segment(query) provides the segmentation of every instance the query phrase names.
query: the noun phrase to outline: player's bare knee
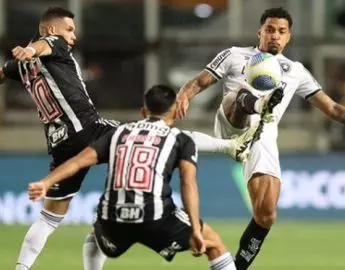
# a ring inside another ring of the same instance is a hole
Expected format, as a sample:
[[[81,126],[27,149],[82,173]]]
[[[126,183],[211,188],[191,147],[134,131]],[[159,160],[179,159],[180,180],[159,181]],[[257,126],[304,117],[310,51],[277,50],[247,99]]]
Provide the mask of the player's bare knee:
[[[275,201],[271,201],[266,199],[260,202],[254,202],[254,207],[253,212],[254,210],[254,216],[258,224],[265,228],[269,228],[275,223],[277,214],[276,213],[276,205]]]
[[[268,229],[275,223],[277,215],[275,211],[267,213],[268,212],[262,212],[254,213],[254,217],[256,222],[261,226]]]
[[[44,209],[50,212],[60,215],[64,215],[67,213],[72,197],[60,200],[56,200],[46,199],[44,201],[44,206],[43,204]]]

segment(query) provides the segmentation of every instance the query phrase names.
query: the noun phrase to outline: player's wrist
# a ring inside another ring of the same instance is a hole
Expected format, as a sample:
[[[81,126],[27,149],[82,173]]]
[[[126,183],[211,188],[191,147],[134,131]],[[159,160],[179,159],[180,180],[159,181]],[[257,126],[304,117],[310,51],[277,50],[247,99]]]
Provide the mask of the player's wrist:
[[[35,56],[37,52],[36,49],[30,46],[27,46],[26,49],[27,49],[32,53],[32,57],[34,57]]]
[[[199,234],[201,231],[201,227],[200,222],[198,222],[194,224],[191,224],[192,230],[193,235],[194,233]]]
[[[44,179],[40,181],[44,186],[45,190],[47,191],[52,185],[51,181],[48,180],[50,179]]]

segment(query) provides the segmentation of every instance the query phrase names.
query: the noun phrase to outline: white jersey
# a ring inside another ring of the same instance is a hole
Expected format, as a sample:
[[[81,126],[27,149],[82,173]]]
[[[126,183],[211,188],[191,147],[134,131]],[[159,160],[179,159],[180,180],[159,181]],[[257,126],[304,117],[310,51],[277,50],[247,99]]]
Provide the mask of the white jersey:
[[[225,95],[230,91],[236,91],[241,84],[245,84],[244,69],[248,61],[251,56],[260,52],[257,47],[232,47],[221,52],[206,66],[206,70],[212,74],[217,80],[224,79],[223,94]],[[284,90],[284,96],[282,102],[275,107],[273,112],[277,121],[279,121],[287,108],[292,98],[295,93],[305,99],[309,98],[321,90],[321,86],[301,63],[292,61],[281,54],[278,54],[277,57],[280,63],[283,72],[282,81],[282,86]]]

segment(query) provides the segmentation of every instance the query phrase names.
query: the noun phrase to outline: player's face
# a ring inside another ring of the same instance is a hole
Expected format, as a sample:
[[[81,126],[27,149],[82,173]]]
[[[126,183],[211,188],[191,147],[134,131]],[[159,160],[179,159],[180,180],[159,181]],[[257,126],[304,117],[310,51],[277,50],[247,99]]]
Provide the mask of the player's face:
[[[75,24],[73,19],[66,17],[60,19],[56,19],[52,22],[49,34],[54,35],[59,35],[63,37],[71,48],[74,46],[76,41],[75,28]]]
[[[259,48],[262,51],[270,53],[275,55],[282,52],[289,41],[291,36],[288,20],[281,18],[267,18],[265,23],[261,27],[258,32],[258,36],[260,41]]]

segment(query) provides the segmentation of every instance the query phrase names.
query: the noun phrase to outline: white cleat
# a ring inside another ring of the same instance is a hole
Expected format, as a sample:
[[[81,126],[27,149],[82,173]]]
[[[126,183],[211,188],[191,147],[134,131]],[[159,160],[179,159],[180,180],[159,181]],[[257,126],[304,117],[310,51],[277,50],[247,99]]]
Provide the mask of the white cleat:
[[[280,87],[276,89],[270,94],[263,98],[263,105],[261,113],[261,119],[266,123],[273,122],[274,120],[275,119],[273,114],[272,114],[274,107],[278,105],[282,101],[284,94],[284,92],[282,88]]]
[[[251,148],[255,141],[259,140],[261,134],[263,129],[264,122],[260,120],[260,122],[248,128],[248,130],[238,137],[231,139],[235,141],[235,147],[231,149],[230,153],[229,153],[232,157],[233,159],[239,162],[245,162],[248,158],[250,154]]]

